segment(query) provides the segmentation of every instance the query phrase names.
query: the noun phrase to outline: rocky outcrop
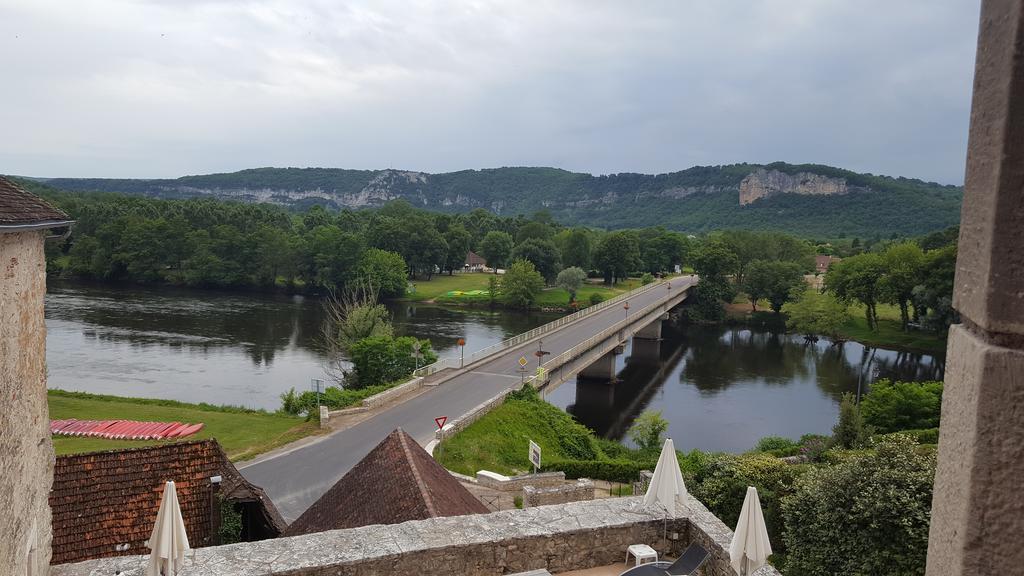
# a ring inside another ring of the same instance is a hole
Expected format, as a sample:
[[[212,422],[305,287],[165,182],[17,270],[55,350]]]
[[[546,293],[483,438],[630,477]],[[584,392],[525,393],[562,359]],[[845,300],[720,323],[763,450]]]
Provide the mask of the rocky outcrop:
[[[747,205],[760,199],[783,193],[791,193],[805,195],[828,195],[845,194],[849,191],[846,180],[841,178],[835,178],[807,172],[800,172],[793,175],[778,171],[759,168],[750,174],[741,181],[739,199],[741,206]]]

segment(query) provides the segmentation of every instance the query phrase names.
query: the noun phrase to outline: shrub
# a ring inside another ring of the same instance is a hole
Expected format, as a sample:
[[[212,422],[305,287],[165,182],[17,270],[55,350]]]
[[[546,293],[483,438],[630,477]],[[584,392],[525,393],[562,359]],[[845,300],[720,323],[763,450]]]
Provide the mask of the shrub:
[[[361,339],[350,347],[350,358],[353,365],[353,372],[345,378],[350,388],[364,388],[398,380],[409,377],[417,365],[422,366],[435,362],[437,358],[431,348],[429,340],[418,340],[413,337],[404,337],[394,338],[384,336]],[[419,342],[421,358],[417,360],[414,356],[414,346]]]
[[[870,391],[864,398],[861,404],[865,422],[881,433],[887,433],[910,429],[924,429],[937,428],[939,425],[943,387],[943,382],[892,382],[884,378],[872,384]]]
[[[543,463],[542,471],[563,471],[567,478],[585,478],[626,483],[638,480],[640,471],[645,470],[654,470],[657,460],[645,461],[623,460],[552,460]]]
[[[811,462],[821,462],[825,453],[829,447],[829,438],[818,435],[806,435],[801,438],[800,449],[800,454],[804,456]]]
[[[628,435],[633,442],[644,452],[657,452],[661,447],[663,435],[667,430],[669,425],[668,421],[663,418],[660,411],[644,411],[640,416],[636,418],[633,424],[628,431]]]
[[[847,449],[863,447],[866,443],[871,432],[864,424],[864,420],[859,407],[856,403],[852,394],[845,393],[840,408],[839,420],[833,429],[832,445]]]
[[[777,436],[768,436],[760,439],[755,447],[755,451],[760,452],[792,451],[799,448],[798,443],[788,438]]]
[[[514,308],[529,308],[534,302],[544,286],[544,279],[532,262],[525,260],[515,260],[500,281],[500,299],[506,306]]]
[[[903,434],[912,437],[921,445],[934,445],[938,443],[939,435],[939,428],[932,428],[928,429],[908,430],[903,430],[899,432],[880,435],[875,437],[876,441],[880,441],[886,437],[891,437],[897,434]]]
[[[654,280],[653,275],[646,271],[640,278],[641,285],[646,285],[651,284]]]
[[[801,471],[772,456],[765,454],[751,454],[738,456],[726,454],[708,456],[703,467],[696,472],[690,486],[690,491],[727,525],[733,526],[738,519],[748,485],[757,488],[770,538],[777,553],[782,551],[784,524],[781,511],[781,500],[791,493],[794,478]]]
[[[786,571],[787,576],[831,576],[837,574],[856,576],[924,575],[935,463],[934,453],[920,453],[913,439],[905,435],[895,435],[876,444],[876,451],[830,466],[813,468],[796,480],[794,493],[783,499],[782,510],[785,523]]]
[[[589,300],[589,304],[593,306],[599,304],[606,299],[599,293],[595,293],[590,294]]]

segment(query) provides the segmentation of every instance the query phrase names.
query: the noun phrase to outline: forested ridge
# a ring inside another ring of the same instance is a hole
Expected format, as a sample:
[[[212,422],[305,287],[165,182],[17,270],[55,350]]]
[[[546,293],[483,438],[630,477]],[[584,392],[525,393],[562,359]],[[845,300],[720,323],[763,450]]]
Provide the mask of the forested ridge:
[[[420,208],[447,213],[464,213],[479,207],[503,216],[525,215],[546,208],[560,223],[618,229],[658,225],[692,234],[727,228],[784,231],[806,237],[845,238],[924,234],[957,224],[962,188],[917,180],[858,173],[825,165],[776,163],[765,165],[747,164],[696,167],[659,175],[624,173],[598,176],[552,168],[511,167],[433,174],[392,170],[353,170],[326,168],[259,168],[230,173],[186,176],[175,179],[49,179],[45,183],[56,188],[80,191],[107,191],[174,199],[210,196],[244,201],[274,203],[300,210],[319,204],[332,209],[377,207],[401,198]],[[839,195],[801,195],[783,192],[740,207],[738,199],[740,182],[758,168],[788,174],[814,174],[843,181],[851,193]]]

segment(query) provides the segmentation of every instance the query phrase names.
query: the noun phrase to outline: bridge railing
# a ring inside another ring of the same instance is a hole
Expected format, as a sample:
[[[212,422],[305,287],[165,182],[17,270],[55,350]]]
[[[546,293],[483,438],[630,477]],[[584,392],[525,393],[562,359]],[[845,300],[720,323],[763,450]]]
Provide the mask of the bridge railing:
[[[459,358],[445,358],[415,371],[413,375],[423,377],[428,376],[449,368],[458,368],[465,365],[469,365],[494,353],[511,348],[568,324],[606,309],[626,300],[640,295],[652,289],[663,285],[663,281],[651,283],[621,294],[597,304],[583,309],[498,343],[473,352],[461,364]]]
[[[632,319],[627,318],[622,320],[581,342],[564,352],[547,360],[544,364],[546,366],[560,366],[583,354],[598,344],[631,324],[637,322],[636,318],[642,318],[648,314],[639,314]],[[676,296],[678,292],[668,294],[653,304],[652,307],[656,307],[662,305]]]

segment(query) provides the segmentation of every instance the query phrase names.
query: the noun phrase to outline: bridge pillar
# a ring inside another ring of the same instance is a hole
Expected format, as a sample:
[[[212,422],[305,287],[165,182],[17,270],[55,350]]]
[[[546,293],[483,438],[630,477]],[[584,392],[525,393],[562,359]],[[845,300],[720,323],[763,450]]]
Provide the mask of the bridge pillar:
[[[616,378],[616,366],[615,357],[622,352],[622,347],[620,346],[614,350],[602,356],[579,372],[577,378],[580,380],[589,380],[609,382],[613,382]]]
[[[660,340],[662,336],[662,322],[669,319],[669,314],[665,313],[655,321],[640,330],[634,335],[634,339]]]
[[[656,365],[660,362],[661,346],[660,340],[652,339],[633,338],[632,345],[631,355],[629,360],[631,363],[636,362],[649,365]]]

